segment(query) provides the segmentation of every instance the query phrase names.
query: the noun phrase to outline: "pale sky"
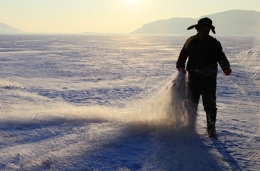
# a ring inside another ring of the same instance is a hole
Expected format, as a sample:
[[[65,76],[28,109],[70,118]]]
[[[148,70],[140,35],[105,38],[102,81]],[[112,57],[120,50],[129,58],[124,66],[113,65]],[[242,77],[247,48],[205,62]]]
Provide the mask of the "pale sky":
[[[198,18],[205,15],[236,9],[260,11],[260,0],[0,0],[0,23],[3,23],[26,32],[67,33],[97,32],[102,33],[128,33],[133,31],[147,23],[162,19],[168,19],[174,17],[179,17]]]

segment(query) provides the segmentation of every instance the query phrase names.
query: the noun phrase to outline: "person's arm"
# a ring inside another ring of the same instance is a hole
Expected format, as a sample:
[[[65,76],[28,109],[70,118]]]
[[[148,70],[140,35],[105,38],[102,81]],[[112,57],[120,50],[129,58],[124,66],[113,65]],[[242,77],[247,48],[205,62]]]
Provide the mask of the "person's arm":
[[[188,57],[188,47],[191,41],[195,38],[197,37],[195,36],[191,36],[193,37],[188,38],[185,43],[181,51],[176,64],[176,68],[180,71],[184,70],[185,72],[185,64]]]
[[[227,58],[222,49],[222,48],[221,44],[217,41],[217,61],[219,64],[222,70],[226,76],[230,75],[232,72],[230,64]]]
[[[185,47],[186,46],[184,46],[181,51],[176,64],[176,67],[179,71],[184,70],[185,70],[185,64],[188,56],[187,51]]]
[[[187,59],[189,55],[188,50],[188,48],[190,44],[197,36],[198,35],[194,35],[187,39],[181,51],[176,64],[176,68],[180,71],[182,71],[186,72],[185,68],[185,64]]]

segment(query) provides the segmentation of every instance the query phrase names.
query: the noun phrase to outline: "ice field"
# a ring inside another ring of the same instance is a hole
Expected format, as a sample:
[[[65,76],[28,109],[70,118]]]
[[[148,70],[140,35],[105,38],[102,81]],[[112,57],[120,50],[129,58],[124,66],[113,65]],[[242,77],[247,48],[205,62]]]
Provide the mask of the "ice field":
[[[187,37],[183,36],[102,35],[0,35],[0,91],[1,95],[0,112],[0,170],[24,170],[28,171],[49,170],[77,170],[114,171],[131,170],[177,171],[194,170],[198,171],[221,170],[242,171],[246,170],[255,171],[260,170],[260,109],[259,105],[260,97],[260,44],[258,38],[248,37],[216,37],[222,43],[223,49],[230,62],[233,72],[231,76],[224,76],[219,66],[217,94],[218,113],[217,118],[217,127],[218,139],[209,139],[206,133],[206,117],[200,102],[199,109],[194,129],[187,129],[187,125],[194,119],[189,117],[183,108],[183,84],[185,75],[176,71],[175,64],[180,51]]]

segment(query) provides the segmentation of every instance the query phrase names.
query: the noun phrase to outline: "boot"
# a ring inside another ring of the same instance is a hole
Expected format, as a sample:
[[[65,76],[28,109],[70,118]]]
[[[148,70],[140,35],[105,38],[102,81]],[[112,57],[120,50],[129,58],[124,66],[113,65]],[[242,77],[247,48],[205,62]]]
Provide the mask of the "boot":
[[[217,138],[215,123],[216,123],[216,112],[206,112],[207,122],[207,128],[208,136],[211,138]]]

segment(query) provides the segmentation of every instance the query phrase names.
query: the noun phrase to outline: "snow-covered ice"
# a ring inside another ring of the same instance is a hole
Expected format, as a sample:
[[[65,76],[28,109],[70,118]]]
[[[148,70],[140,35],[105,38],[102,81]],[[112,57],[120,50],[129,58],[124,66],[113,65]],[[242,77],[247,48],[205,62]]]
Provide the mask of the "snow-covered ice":
[[[259,123],[260,77],[260,47],[258,39],[251,37],[217,37],[231,63],[233,72],[231,76],[224,76],[220,68],[218,73],[217,102],[218,107],[217,126],[218,139],[211,139],[207,137],[205,115],[200,104],[194,130],[189,125],[194,118],[189,118],[188,112],[183,108],[183,98],[184,74],[176,72],[175,63],[183,44],[187,37],[183,36],[105,35],[100,36],[64,35],[0,35],[0,91],[1,95],[0,126],[0,170],[132,170],[167,170],[171,171],[188,170],[250,170],[258,171],[260,167],[260,127]]]

